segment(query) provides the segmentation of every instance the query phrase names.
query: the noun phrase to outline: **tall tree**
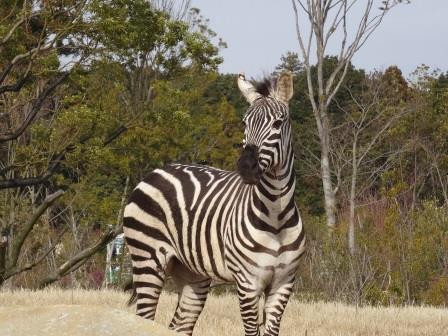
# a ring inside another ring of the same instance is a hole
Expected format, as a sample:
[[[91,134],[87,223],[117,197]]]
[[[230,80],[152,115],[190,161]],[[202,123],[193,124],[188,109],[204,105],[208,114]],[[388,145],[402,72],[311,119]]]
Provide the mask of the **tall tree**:
[[[288,51],[283,55],[282,55],[280,59],[281,63],[278,66],[277,65],[273,74],[277,76],[283,72],[285,71],[289,71],[293,73],[294,75],[298,75],[300,71],[301,71],[303,66],[301,62],[300,61],[299,56],[297,53]]]
[[[374,0],[361,1],[355,0],[292,0],[293,9],[295,14],[296,29],[304,68],[307,74],[308,96],[311,103],[319,137],[321,153],[320,152],[321,175],[327,219],[327,226],[332,229],[336,224],[336,192],[332,178],[332,169],[330,159],[331,136],[330,131],[332,127],[328,112],[329,107],[335,95],[340,88],[344,80],[351,61],[356,53],[379,26],[388,12],[403,0],[386,0],[381,2],[381,6],[376,13],[374,6],[378,3]],[[337,36],[342,36],[336,66],[329,75],[325,76],[323,69],[324,59],[326,54],[329,41]],[[362,6],[363,10],[361,18],[354,28],[355,33],[352,38],[349,33],[349,24],[350,16],[356,7]],[[311,70],[311,53],[315,51],[317,70],[317,85],[313,85]],[[305,16],[309,24],[309,36],[305,38],[305,27],[299,23],[306,21],[299,18]]]
[[[154,8],[149,1],[111,0],[106,7],[104,1],[71,0],[67,1],[6,1],[0,3],[0,13],[4,19],[0,23],[0,212],[0,285],[8,279],[40,268],[47,261],[48,267],[33,284],[47,285],[78,269],[120,231],[120,225],[107,226],[115,222],[129,172],[129,160],[122,159],[125,146],[116,142],[131,129],[135,133],[143,118],[151,115],[154,83],[157,78],[171,80],[194,69],[200,74],[212,72],[221,60],[218,51],[201,28],[195,26],[195,10],[190,19],[174,19],[168,12]],[[168,5],[169,0],[157,2],[159,6]]]
[[[68,77],[70,71],[75,65],[83,62],[89,57],[91,49],[89,44],[84,41],[86,31],[84,17],[87,1],[80,0],[62,1],[5,1],[0,4],[0,13],[3,18],[0,24],[0,112],[3,123],[0,129],[0,188],[3,208],[9,207],[0,221],[1,240],[0,245],[0,284],[10,277],[31,269],[41,262],[54,248],[54,243],[28,263],[19,261],[26,240],[44,212],[65,192],[61,188],[45,188],[46,183],[55,172],[69,149],[67,146],[48,144],[45,149],[37,148],[28,152],[24,150],[32,140],[32,128],[38,119],[51,119],[53,112],[59,110],[60,105],[55,93]],[[68,56],[71,60],[65,64],[59,61],[62,55]],[[24,205],[28,210],[20,209]]]

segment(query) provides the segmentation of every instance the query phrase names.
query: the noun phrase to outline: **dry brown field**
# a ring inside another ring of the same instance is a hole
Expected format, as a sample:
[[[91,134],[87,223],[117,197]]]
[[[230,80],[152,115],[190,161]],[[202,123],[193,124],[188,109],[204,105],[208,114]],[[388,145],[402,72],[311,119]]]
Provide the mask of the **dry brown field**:
[[[448,309],[425,307],[362,307],[358,308],[340,303],[303,303],[296,300],[291,300],[284,315],[280,335],[285,336],[305,335],[309,336],[332,335],[372,335],[421,336],[425,335],[438,336],[448,336]],[[0,335],[4,335],[2,331],[2,314],[9,310],[38,307],[42,309],[58,306],[65,307],[69,306],[100,308],[112,311],[133,314],[134,308],[125,306],[129,296],[124,293],[110,290],[96,291],[48,289],[50,290],[32,292],[27,290],[10,292],[6,291],[0,292]],[[237,298],[231,294],[219,296],[211,295],[199,320],[195,330],[194,336],[222,336],[244,335],[240,319]],[[161,298],[156,320],[159,324],[167,326],[175,309],[176,295],[164,293]]]

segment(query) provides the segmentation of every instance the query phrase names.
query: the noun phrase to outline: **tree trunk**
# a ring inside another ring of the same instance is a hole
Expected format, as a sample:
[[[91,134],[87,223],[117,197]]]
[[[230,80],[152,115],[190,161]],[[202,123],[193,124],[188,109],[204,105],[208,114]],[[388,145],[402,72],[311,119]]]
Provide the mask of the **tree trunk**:
[[[329,144],[329,132],[327,127],[323,127],[320,135],[321,149],[321,166],[322,182],[324,194],[324,200],[325,208],[327,219],[327,225],[329,229],[333,229],[336,225],[336,202],[335,195],[331,178],[331,173],[329,155],[330,151]]]
[[[356,135],[353,142],[352,157],[352,169],[351,184],[349,200],[349,212],[348,235],[348,246],[350,254],[354,255],[356,251],[355,240],[355,216],[356,194],[357,170],[358,166],[357,155],[357,140]]]

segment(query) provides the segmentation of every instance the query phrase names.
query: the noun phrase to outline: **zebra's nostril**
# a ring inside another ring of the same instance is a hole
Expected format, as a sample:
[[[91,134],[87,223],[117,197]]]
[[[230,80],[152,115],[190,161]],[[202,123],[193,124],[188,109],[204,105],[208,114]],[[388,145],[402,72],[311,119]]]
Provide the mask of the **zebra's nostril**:
[[[258,162],[254,162],[251,166],[252,171],[253,170],[256,170],[258,167]]]

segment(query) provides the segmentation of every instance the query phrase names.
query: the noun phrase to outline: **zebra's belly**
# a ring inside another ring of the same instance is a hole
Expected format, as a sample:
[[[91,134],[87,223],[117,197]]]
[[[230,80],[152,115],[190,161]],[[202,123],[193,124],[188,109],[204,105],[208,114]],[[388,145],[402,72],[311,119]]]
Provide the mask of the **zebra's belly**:
[[[218,228],[222,226],[210,216],[205,216],[198,220],[198,215],[193,212],[189,218],[175,234],[173,231],[172,235],[179,237],[179,232],[183,232],[181,240],[173,242],[173,253],[179,261],[185,265],[191,272],[211,279],[216,283],[227,283],[232,281],[233,277],[227,266],[225,258],[225,245],[221,232]]]
[[[223,256],[220,251],[217,247],[206,253],[198,253],[194,249],[192,252],[192,257],[196,256],[201,259],[199,263],[195,265],[191,264],[191,269],[195,271],[199,274],[207,277],[212,279],[215,284],[223,284],[233,282],[233,275],[227,267],[226,262]]]

